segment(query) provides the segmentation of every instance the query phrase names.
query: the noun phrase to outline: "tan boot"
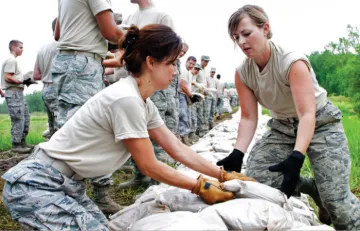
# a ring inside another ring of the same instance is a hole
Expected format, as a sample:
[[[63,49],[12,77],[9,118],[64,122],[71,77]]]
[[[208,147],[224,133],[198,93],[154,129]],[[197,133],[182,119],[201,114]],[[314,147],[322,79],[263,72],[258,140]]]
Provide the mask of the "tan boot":
[[[11,151],[19,154],[27,154],[31,153],[32,149],[27,147],[24,147],[20,144],[13,143]]]
[[[107,215],[114,214],[126,207],[117,204],[115,201],[113,201],[108,192],[108,187],[100,186],[95,186],[95,184],[93,190],[94,198],[94,202],[103,213]]]

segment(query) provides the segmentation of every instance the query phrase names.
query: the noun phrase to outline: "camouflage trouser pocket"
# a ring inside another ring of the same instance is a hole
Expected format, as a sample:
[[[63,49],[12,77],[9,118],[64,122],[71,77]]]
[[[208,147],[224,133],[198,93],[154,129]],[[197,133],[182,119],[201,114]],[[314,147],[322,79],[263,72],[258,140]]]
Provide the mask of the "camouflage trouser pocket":
[[[167,108],[167,102],[165,94],[163,91],[157,91],[150,97],[153,102],[161,114],[165,113],[165,112]],[[164,113],[161,113],[162,112]]]

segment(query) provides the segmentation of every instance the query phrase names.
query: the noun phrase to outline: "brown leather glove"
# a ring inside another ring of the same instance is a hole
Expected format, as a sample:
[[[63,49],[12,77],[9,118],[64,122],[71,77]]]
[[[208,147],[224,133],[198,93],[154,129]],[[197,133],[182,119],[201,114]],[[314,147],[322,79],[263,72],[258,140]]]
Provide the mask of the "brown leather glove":
[[[196,184],[192,190],[192,193],[199,195],[207,204],[213,204],[219,202],[224,202],[233,199],[234,196],[232,192],[225,191],[220,188],[220,182],[206,179],[201,175],[200,175],[197,180],[198,180]]]
[[[244,181],[252,181],[257,182],[256,180],[243,174],[233,171],[231,173],[226,171],[222,169],[221,176],[219,180],[221,182],[229,181],[235,179],[236,179]]]

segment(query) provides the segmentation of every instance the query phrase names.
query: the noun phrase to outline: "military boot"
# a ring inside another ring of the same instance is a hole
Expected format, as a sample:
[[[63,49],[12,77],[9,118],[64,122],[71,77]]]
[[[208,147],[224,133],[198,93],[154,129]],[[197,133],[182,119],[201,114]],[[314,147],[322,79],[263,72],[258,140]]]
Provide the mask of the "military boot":
[[[31,153],[32,149],[33,148],[24,147],[19,143],[14,143],[13,142],[11,151],[19,154],[27,154]]]
[[[320,198],[320,197],[314,178],[300,177],[299,183],[298,183],[296,191],[299,193],[303,193],[307,194],[311,197],[312,197],[315,203],[318,207],[318,214],[319,220],[323,223],[327,225],[331,225],[332,221],[330,216],[326,209],[324,207]]]
[[[209,130],[212,130],[213,128],[213,123],[209,123]]]
[[[32,150],[35,146],[36,145],[27,144],[25,140],[26,139],[23,139],[20,144],[22,147],[26,148],[30,148]]]
[[[194,143],[195,143],[199,140],[199,136],[196,135],[195,132],[190,132],[188,136],[190,140]]]
[[[94,202],[103,213],[107,215],[114,214],[126,207],[117,204],[115,201],[113,201],[109,194],[108,190],[108,186],[102,186],[94,185],[93,192],[94,198]]]
[[[142,186],[147,188],[151,182],[151,178],[142,174],[137,168],[134,175],[134,176],[132,179],[126,182],[120,183],[118,186],[119,189],[123,189],[136,188]]]
[[[184,136],[182,136],[181,139],[182,143],[183,143],[188,146],[191,146],[192,144],[192,143],[188,136],[186,135]]]

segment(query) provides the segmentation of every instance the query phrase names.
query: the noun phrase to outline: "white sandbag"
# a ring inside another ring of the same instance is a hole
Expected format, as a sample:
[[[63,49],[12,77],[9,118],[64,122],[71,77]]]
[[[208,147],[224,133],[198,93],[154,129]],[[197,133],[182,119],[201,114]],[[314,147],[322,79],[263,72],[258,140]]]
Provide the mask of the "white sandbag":
[[[161,194],[160,194],[156,200],[157,205],[165,206],[169,208],[171,212],[178,211],[200,212],[201,211],[209,206],[209,205],[204,202],[198,195],[192,193],[188,190],[176,188],[169,190]]]
[[[244,181],[234,179],[234,180],[224,182],[222,185],[225,190],[233,192],[235,197],[240,198],[247,198],[262,199],[276,204],[282,207],[287,203],[287,196],[279,190],[258,182]]]
[[[292,231],[299,230],[299,231],[304,230],[309,230],[320,231],[322,230],[327,231],[331,231],[336,230],[330,226],[326,225],[318,225],[316,226],[306,226],[304,227],[291,229]]]
[[[211,206],[203,210],[199,215],[202,219],[206,220],[206,217],[212,217],[208,215],[214,213],[219,215],[229,230],[288,230],[292,228],[299,228],[310,224],[303,224],[295,220],[295,219],[292,213],[280,207],[280,206],[270,202],[258,199],[247,199],[243,198],[241,199],[236,199]]]
[[[189,212],[178,211],[180,212],[176,212],[164,214],[159,214],[150,216],[136,222],[129,230],[227,230],[227,228],[221,219],[216,219],[214,222],[213,218],[210,222],[205,221],[197,216],[198,215],[193,213]]]
[[[115,219],[110,220],[108,224],[108,228],[115,231],[120,230],[126,230],[130,227],[137,221],[145,217],[147,217],[154,214],[162,213],[166,213],[171,212],[169,208],[165,206],[160,206],[154,201],[150,201],[152,202],[147,202],[143,203],[132,209],[128,210],[127,210],[121,214],[121,216],[118,215]]]
[[[295,220],[305,224],[313,225],[317,225],[318,223],[316,215],[301,201],[293,197],[291,199],[287,199],[287,197],[284,193],[279,190],[263,184],[256,182],[236,180],[237,179],[225,182],[221,185],[225,188],[223,189],[233,192],[235,197],[240,198],[247,198],[262,199],[273,203],[278,205],[288,211],[292,213],[296,216]]]

